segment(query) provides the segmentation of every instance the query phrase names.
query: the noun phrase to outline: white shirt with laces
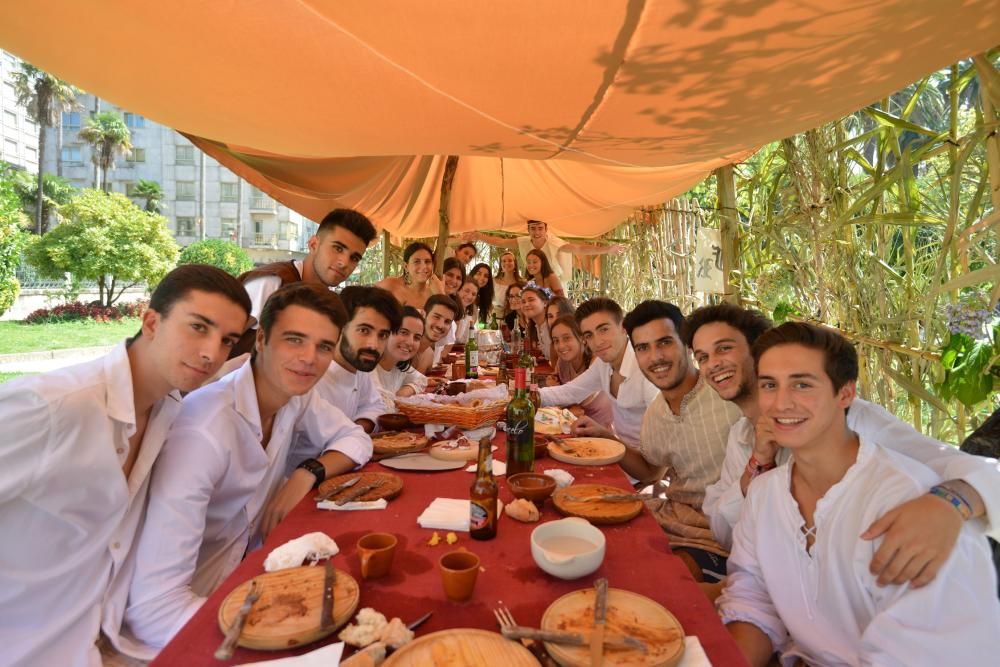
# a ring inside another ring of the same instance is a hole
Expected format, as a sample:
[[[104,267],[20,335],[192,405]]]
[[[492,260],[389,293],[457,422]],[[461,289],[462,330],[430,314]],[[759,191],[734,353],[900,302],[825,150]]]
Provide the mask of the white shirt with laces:
[[[0,536],[0,661],[6,666],[24,665],[99,666],[102,660],[95,643],[102,632],[118,650],[131,653],[138,648],[119,635],[135,558],[133,544],[143,519],[151,469],[172,422],[181,409],[179,393],[173,392],[155,404],[146,425],[141,450],[126,481],[122,468],[129,454],[129,439],[136,431],[133,383],[124,341],[102,358],[42,375],[18,379],[0,386],[0,423],[4,424],[0,452]]]
[[[644,377],[638,365],[631,343],[627,342],[620,370],[623,380],[619,387],[617,397],[611,395],[610,386],[613,369],[611,365],[597,358],[588,369],[565,385],[543,388],[539,390],[542,406],[567,406],[580,403],[596,392],[603,391],[610,397],[613,408],[613,424],[608,425],[623,442],[634,447],[639,445],[642,420],[648,406],[659,393],[658,389]]]
[[[983,499],[987,510],[985,519],[978,519],[972,522],[976,529],[985,532],[994,539],[1000,539],[999,523],[991,522],[989,517],[1000,516],[1000,471],[996,459],[973,456],[919,433],[909,424],[900,420],[882,407],[856,397],[847,413],[847,427],[860,435],[928,466],[943,480],[961,479],[973,486]],[[747,417],[742,417],[731,427],[720,479],[706,489],[703,511],[709,516],[712,531],[717,541],[727,549],[731,547],[733,527],[739,519],[744,499],[740,481],[752,451],[756,436],[754,424]],[[779,448],[776,459],[778,465],[784,464],[790,458],[790,450]]]
[[[727,586],[718,601],[723,623],[741,621],[753,624],[769,636],[775,649],[782,653],[781,665],[791,666],[799,658],[816,667],[867,665],[910,667],[918,665],[980,665],[994,662],[1000,651],[1000,603],[996,596],[996,575],[985,539],[969,526],[964,527],[953,551],[934,581],[919,589],[908,585],[879,587],[868,566],[882,539],[863,541],[859,535],[884,512],[925,492],[941,479],[925,466],[862,438],[856,461],[819,501],[814,512],[815,544],[807,550],[804,521],[790,489],[794,461],[762,475],[752,483],[735,530],[733,548],[729,558]]]
[[[361,466],[371,457],[372,443],[363,430],[314,390],[293,398],[275,414],[270,439],[265,447],[251,364],[245,364],[233,373],[188,395],[154,470],[146,523],[138,547],[138,561],[125,620],[133,636],[149,648],[142,658],[151,658],[183,625],[211,593],[239,563],[249,547],[259,546],[258,526],[264,508],[285,479],[286,463],[294,436],[303,435],[318,446],[307,454],[313,458],[327,451],[339,451]]]

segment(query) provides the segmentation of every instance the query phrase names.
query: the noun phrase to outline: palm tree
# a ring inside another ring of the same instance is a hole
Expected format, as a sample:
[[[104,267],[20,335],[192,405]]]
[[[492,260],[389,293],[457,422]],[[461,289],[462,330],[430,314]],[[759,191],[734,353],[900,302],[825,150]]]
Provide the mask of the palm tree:
[[[93,160],[100,170],[101,174],[100,188],[106,192],[110,191],[110,183],[108,179],[108,172],[114,168],[115,159],[118,154],[126,156],[132,152],[131,133],[120,113],[109,111],[102,111],[91,115],[88,119],[84,128],[78,133],[80,138],[92,145],[93,149]]]
[[[54,174],[45,173],[43,179],[42,202],[42,226],[38,233],[43,234],[48,231],[48,222],[51,212],[68,203],[78,194],[78,190],[67,180]],[[38,204],[37,198],[38,196],[37,183],[33,175],[21,171],[13,172],[14,188],[21,200],[25,212],[35,210]]]
[[[144,210],[154,213],[160,213],[163,207],[163,192],[159,183],[153,180],[139,179],[130,196],[139,199],[145,199]]]
[[[81,91],[72,85],[25,62],[21,62],[19,71],[14,72],[11,76],[18,102],[27,109],[28,113],[39,125],[38,149],[38,190],[44,191],[43,181],[46,134],[46,129],[54,126],[62,112],[70,110],[77,106],[76,95]],[[43,207],[39,204],[36,208],[36,233],[41,235],[43,226]]]

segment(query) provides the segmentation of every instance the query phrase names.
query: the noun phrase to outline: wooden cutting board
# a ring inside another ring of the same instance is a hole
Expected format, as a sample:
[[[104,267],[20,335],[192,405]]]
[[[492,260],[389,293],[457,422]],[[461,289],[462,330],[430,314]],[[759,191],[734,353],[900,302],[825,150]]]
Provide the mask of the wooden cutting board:
[[[354,489],[361,485],[366,485],[373,482],[377,479],[382,482],[379,486],[366,492],[353,500],[358,501],[373,501],[383,498],[389,500],[399,495],[403,487],[403,480],[395,474],[383,472],[353,472],[334,477],[324,481],[319,487],[317,495],[321,495],[327,490],[344,483],[355,477],[361,478],[357,483],[326,500],[334,501],[349,494]]]
[[[548,444],[548,452],[551,457],[562,462],[576,465],[591,466],[607,465],[616,463],[624,457],[626,449],[624,444],[615,440],[600,438],[579,437],[554,440]]]
[[[635,649],[618,649],[604,648],[603,665],[610,667],[674,667],[680,663],[684,652],[684,632],[679,622],[668,610],[648,597],[621,589],[610,588],[608,592],[606,633],[624,634],[646,643],[648,650],[647,655]],[[592,587],[564,595],[551,604],[542,617],[541,629],[581,633],[588,637],[594,626],[593,620],[595,592]],[[545,643],[547,651],[563,667],[585,667],[591,664],[589,646],[579,647]]]
[[[383,663],[384,667],[432,666],[437,667],[494,667],[499,664],[508,667],[536,667],[540,664],[525,647],[519,643],[505,639],[499,634],[479,629],[453,629],[432,633],[419,638],[396,651]]]
[[[391,456],[420,451],[429,443],[427,437],[418,434],[405,431],[388,431],[372,435],[373,450],[375,455],[384,456]]]
[[[478,442],[464,437],[461,437],[456,439],[443,441],[432,445],[428,451],[429,455],[434,458],[447,461],[473,461],[477,459],[478,455]]]
[[[255,578],[263,585],[262,595],[253,606],[238,642],[243,647],[262,650],[279,650],[311,643],[334,633],[353,616],[359,604],[360,594],[357,581],[347,573],[339,569],[335,570],[333,624],[324,630],[320,630],[325,569],[321,566],[304,566],[262,574]],[[218,621],[223,632],[232,624],[252,582],[247,581],[237,587],[224,600],[219,608]]]
[[[578,498],[589,498],[612,494],[626,494],[630,491],[617,487],[597,484],[576,484],[556,490],[552,497],[556,509],[564,515],[584,518],[594,524],[616,524],[628,521],[637,516],[643,510],[643,502],[639,500],[627,501],[582,501],[566,499],[566,495]]]

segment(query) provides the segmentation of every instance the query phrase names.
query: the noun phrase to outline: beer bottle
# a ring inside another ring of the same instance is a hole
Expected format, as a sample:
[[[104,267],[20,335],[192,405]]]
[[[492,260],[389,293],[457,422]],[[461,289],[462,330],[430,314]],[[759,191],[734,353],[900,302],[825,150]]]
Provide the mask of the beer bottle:
[[[530,343],[531,339],[530,334],[524,338],[523,348],[518,361],[518,367],[525,369],[525,379],[526,385],[531,384],[535,365],[535,361],[531,351],[531,347]]]
[[[520,356],[523,348],[523,344],[520,326],[515,321],[515,324],[511,336],[511,350],[512,354]]]
[[[525,386],[525,369],[518,367],[515,371],[515,390],[513,399],[508,403],[506,414],[507,477],[522,472],[529,472],[533,471],[534,455],[534,422],[536,409],[527,396]]]
[[[496,537],[497,523],[497,513],[498,487],[492,472],[491,438],[480,438],[476,477],[470,489],[470,535],[473,539],[482,540],[488,540]]]
[[[530,402],[533,406],[536,411],[541,408],[541,399],[538,385],[533,382],[530,386],[527,397]]]
[[[499,362],[499,367],[496,382],[498,386],[503,385],[508,387],[508,391],[512,391],[513,387],[512,380],[510,379],[507,364],[507,356],[505,352],[501,351]]]
[[[491,316],[488,328],[491,330],[498,330],[499,326],[497,318],[496,311],[494,310],[491,315]]]
[[[465,357],[465,379],[478,379],[479,355],[477,341],[477,330],[473,325],[469,331],[469,337],[464,349]]]

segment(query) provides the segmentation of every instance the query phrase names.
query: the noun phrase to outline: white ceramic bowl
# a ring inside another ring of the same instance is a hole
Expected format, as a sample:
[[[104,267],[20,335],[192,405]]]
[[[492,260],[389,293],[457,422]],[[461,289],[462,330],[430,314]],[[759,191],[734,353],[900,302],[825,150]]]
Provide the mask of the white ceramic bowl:
[[[537,565],[544,571],[558,578],[569,580],[578,578],[591,574],[599,568],[605,555],[606,541],[604,533],[584,519],[575,517],[570,517],[541,524],[531,533],[531,553]],[[590,543],[589,547],[578,540]]]

